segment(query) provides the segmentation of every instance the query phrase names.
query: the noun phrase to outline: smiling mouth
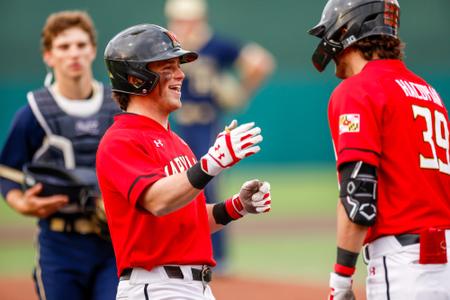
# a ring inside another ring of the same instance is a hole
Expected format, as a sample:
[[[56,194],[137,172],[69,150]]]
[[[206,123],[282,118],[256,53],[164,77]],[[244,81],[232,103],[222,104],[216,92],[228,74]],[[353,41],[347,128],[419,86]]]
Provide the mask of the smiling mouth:
[[[170,89],[178,93],[181,93],[181,85],[171,85],[173,86],[169,86],[169,90]]]

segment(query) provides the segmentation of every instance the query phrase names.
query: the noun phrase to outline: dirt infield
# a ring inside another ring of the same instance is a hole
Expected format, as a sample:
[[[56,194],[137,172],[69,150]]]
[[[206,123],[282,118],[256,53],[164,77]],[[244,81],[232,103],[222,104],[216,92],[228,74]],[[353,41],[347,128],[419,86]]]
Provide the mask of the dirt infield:
[[[230,278],[215,278],[212,283],[212,288],[217,300],[250,300],[254,299],[263,300],[273,300],[277,299],[284,300],[307,300],[326,299],[328,289],[326,286],[314,285],[304,285],[288,283],[279,283],[271,281],[258,280],[254,279],[247,279],[228,277]],[[37,300],[37,298],[31,278],[11,278],[13,279],[0,278],[0,298],[3,300]],[[365,299],[361,289],[357,289],[357,299],[361,300]]]

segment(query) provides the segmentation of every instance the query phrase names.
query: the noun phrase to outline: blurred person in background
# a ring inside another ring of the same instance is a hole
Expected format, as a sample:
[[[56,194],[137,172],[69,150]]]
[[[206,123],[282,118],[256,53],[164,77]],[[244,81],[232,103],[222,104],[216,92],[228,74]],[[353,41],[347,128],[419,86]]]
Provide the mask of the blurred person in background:
[[[175,113],[176,130],[191,148],[195,155],[199,157],[208,151],[209,146],[214,142],[216,133],[223,129],[224,125],[223,117],[225,113],[241,108],[247,104],[256,90],[272,72],[275,64],[272,55],[265,49],[255,43],[248,43],[244,45],[215,33],[208,23],[207,14],[207,4],[205,0],[166,0],[165,12],[169,30],[175,33],[180,42],[187,48],[198,53],[199,57],[196,61],[183,67],[186,76],[182,88],[182,108]],[[217,262],[216,273],[224,275],[227,271],[227,250],[226,233],[223,229],[212,236],[214,257]],[[218,199],[218,181],[213,181],[204,189],[208,203],[216,203]]]
[[[92,186],[97,186],[95,171],[95,157],[99,141],[108,127],[112,124],[113,117],[119,110],[111,98],[111,90],[94,79],[92,72],[92,64],[96,56],[96,34],[93,22],[87,13],[79,11],[62,11],[49,16],[42,31],[41,40],[43,59],[47,67],[53,71],[55,81],[51,85],[51,77],[46,77],[46,86],[27,95],[28,103],[17,112],[0,156],[0,163],[11,168],[22,170],[25,166],[36,169],[38,165],[71,177],[77,173]],[[2,195],[10,207],[22,215],[38,218],[38,229],[36,264],[33,276],[39,298],[43,300],[83,300],[87,299],[106,300],[115,299],[118,280],[113,249],[110,241],[106,236],[100,237],[92,217],[97,202],[96,198],[69,195],[68,188],[55,195],[42,195],[45,187],[42,183],[29,183],[29,189],[23,190],[20,184],[3,178],[1,184]]]
[[[450,255],[447,246],[450,241],[450,168],[448,112],[436,90],[423,79],[408,69],[403,61],[403,44],[399,38],[400,8],[397,0],[330,0],[325,6],[320,23],[308,32],[321,40],[313,56],[313,64],[322,72],[330,61],[334,60],[336,76],[343,80],[331,95],[328,110],[329,123],[336,155],[340,190],[337,211],[337,255],[334,271],[330,276],[330,300],[351,300],[355,298],[352,288],[352,280],[358,256],[364,244],[363,253],[367,268],[366,293],[369,300],[396,299],[450,299],[450,266],[448,262]]]

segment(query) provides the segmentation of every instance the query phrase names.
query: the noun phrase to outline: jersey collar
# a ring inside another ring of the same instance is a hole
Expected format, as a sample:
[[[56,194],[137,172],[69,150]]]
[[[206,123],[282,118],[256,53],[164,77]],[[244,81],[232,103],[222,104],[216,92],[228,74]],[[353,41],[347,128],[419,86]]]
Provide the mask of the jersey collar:
[[[367,70],[377,68],[377,69],[384,68],[406,68],[406,67],[403,61],[398,59],[376,59],[370,61],[364,66],[363,70]]]
[[[160,123],[146,116],[133,113],[123,112],[114,116],[114,121],[125,127],[129,128],[142,129],[153,129],[163,131],[169,133],[171,133],[170,123],[167,129],[163,127]]]

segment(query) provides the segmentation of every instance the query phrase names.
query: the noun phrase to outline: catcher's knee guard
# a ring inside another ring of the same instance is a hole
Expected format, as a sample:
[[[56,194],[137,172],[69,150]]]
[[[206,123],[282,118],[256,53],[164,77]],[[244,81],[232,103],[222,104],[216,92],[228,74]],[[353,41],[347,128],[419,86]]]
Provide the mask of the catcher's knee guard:
[[[345,164],[340,167],[340,199],[350,220],[354,223],[365,226],[370,226],[375,223],[377,212],[376,206],[377,198],[377,181],[376,168],[373,166],[360,161]]]

